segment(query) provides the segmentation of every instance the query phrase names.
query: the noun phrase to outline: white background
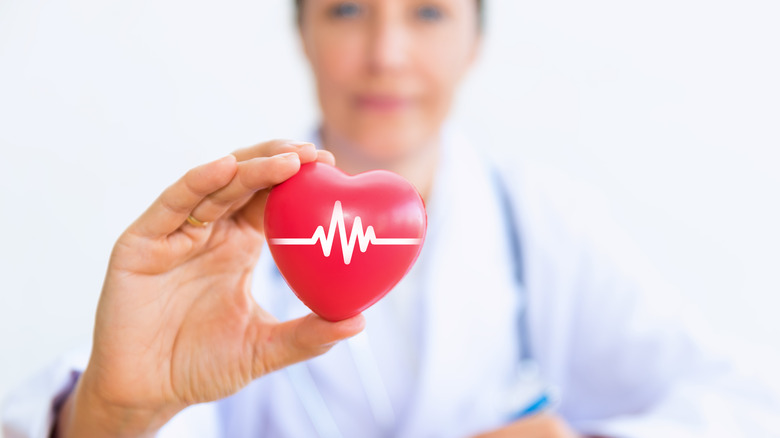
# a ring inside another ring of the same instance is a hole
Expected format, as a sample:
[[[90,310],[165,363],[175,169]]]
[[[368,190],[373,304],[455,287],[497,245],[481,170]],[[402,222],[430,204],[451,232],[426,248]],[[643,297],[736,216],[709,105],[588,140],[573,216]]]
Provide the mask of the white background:
[[[780,336],[780,251],[780,80],[780,7],[775,0],[536,1],[489,0],[488,32],[481,63],[468,80],[454,116],[469,133],[481,133],[484,147],[549,163],[602,190],[615,205],[617,216],[665,276],[691,297],[720,332],[758,341],[775,350]],[[190,167],[243,146],[274,137],[299,137],[318,120],[309,74],[299,52],[288,0],[231,0],[220,2],[197,0],[110,2],[94,0],[0,0],[0,397],[60,353],[89,339],[107,258],[116,237],[162,189]]]

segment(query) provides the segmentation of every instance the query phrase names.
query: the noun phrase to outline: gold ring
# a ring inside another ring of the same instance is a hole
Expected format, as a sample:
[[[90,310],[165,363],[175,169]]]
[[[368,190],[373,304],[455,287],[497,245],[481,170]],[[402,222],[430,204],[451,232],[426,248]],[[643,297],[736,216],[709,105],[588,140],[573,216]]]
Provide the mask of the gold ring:
[[[211,222],[204,222],[199,220],[195,218],[191,215],[188,215],[186,222],[191,225],[197,227],[203,227],[207,226]]]

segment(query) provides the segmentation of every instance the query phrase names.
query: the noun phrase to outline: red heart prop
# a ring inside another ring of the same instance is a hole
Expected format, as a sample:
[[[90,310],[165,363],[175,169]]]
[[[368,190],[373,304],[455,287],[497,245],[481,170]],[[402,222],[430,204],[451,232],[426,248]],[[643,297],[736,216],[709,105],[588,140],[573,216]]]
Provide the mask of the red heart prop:
[[[380,170],[349,176],[333,166],[321,163],[303,164],[297,174],[271,190],[265,209],[265,235],[272,255],[283,277],[301,301],[317,314],[330,321],[343,320],[362,312],[386,295],[406,274],[416,260],[422,247],[427,225],[427,216],[422,198],[409,182],[393,172]]]

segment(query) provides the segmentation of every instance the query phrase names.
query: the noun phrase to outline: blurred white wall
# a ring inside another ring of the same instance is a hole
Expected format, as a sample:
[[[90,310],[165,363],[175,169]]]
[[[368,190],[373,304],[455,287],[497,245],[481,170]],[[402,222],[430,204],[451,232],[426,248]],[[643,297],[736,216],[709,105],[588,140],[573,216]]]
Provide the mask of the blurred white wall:
[[[458,123],[498,152],[545,161],[604,191],[616,207],[616,214],[667,278],[693,297],[720,332],[759,341],[776,350],[780,336],[780,251],[780,80],[780,4],[773,0],[543,1],[489,0],[489,25],[481,63],[467,83],[455,113]],[[192,1],[0,0],[0,400],[7,391],[65,350],[89,338],[108,254],[116,237],[162,189],[190,167],[240,147],[273,137],[299,137],[318,120],[310,79],[297,47],[289,0]]]

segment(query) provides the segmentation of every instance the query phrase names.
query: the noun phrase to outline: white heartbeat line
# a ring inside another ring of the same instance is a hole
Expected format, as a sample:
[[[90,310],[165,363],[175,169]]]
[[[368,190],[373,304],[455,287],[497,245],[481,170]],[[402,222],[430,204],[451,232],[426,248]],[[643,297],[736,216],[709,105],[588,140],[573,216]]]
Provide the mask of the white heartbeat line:
[[[341,202],[337,200],[334,205],[328,233],[326,234],[323,225],[318,226],[311,238],[278,238],[270,239],[270,243],[277,245],[315,245],[320,242],[325,258],[330,256],[336,230],[339,232],[344,263],[350,264],[356,241],[361,252],[366,252],[369,243],[373,245],[420,245],[421,239],[417,238],[377,238],[373,226],[368,226],[364,232],[361,217],[356,216],[353,222],[351,235],[347,238],[344,216]]]

